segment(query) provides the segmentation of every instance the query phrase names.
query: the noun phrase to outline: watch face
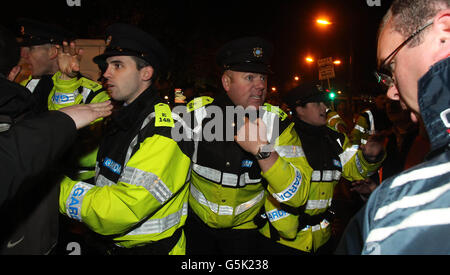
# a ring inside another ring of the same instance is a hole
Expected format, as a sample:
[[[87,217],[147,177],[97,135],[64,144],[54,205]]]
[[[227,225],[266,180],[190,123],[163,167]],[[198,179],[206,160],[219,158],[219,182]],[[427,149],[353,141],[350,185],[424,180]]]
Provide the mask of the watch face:
[[[256,159],[261,160],[259,159],[264,159],[268,158],[271,154],[271,152],[261,152],[260,150],[256,156],[255,155]]]

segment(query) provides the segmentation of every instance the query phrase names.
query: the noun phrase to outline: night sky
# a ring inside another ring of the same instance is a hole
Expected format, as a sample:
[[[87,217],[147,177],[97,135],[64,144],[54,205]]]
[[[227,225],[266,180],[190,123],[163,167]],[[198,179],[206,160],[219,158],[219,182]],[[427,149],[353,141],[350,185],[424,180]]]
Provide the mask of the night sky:
[[[271,41],[274,45],[273,70],[275,74],[269,77],[269,85],[280,87],[280,91],[292,80],[294,75],[300,75],[303,79],[312,78],[317,81],[317,69],[305,62],[304,58],[309,54],[317,58],[330,56],[342,60],[343,64],[336,68],[336,78],[331,81],[333,87],[345,91],[352,89],[354,94],[375,94],[379,92],[372,73],[375,68],[376,54],[376,35],[379,22],[391,3],[391,0],[380,0],[381,6],[369,7],[366,0],[314,0],[242,1],[192,0],[140,0],[136,1],[96,0],[80,0],[82,7],[68,7],[66,0],[40,1],[35,0],[23,2],[16,1],[1,9],[1,24],[18,31],[15,21],[20,17],[25,17],[62,25],[80,38],[104,38],[104,31],[107,25],[116,22],[123,22],[137,25],[155,36],[166,46],[172,58],[171,62],[172,78],[177,78],[177,85],[210,82],[216,78],[218,69],[214,57],[215,53],[222,44],[237,37],[252,35],[259,35]],[[326,16],[333,24],[324,29],[317,26],[314,20],[320,15]],[[353,61],[353,70],[349,65],[350,55]]]

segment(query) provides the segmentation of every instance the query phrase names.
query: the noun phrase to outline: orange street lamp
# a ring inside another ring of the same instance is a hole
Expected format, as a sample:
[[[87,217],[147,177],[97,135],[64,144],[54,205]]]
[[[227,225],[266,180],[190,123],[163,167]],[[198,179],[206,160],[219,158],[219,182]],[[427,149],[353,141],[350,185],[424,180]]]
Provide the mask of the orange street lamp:
[[[294,80],[297,81],[301,80],[300,79],[300,77],[298,76],[294,76]]]
[[[305,58],[305,60],[309,63],[315,62],[314,61],[314,59],[313,58],[308,56],[308,57]]]
[[[276,92],[277,90],[277,88],[275,87],[273,87],[271,88],[272,92]]]
[[[326,19],[322,18],[320,18],[316,20],[316,23],[320,25],[328,25],[332,24],[331,22]]]
[[[340,65],[341,63],[341,61],[340,60],[336,60],[332,62],[336,65]]]

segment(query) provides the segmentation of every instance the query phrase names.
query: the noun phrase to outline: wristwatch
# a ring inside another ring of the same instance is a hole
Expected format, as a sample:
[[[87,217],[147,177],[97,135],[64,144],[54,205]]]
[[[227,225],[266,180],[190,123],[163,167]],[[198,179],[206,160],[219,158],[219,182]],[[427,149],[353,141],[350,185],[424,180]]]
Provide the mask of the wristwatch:
[[[259,160],[265,159],[269,157],[270,157],[271,154],[273,150],[273,145],[267,144],[266,145],[260,146],[260,147],[256,155],[255,156],[256,159]]]

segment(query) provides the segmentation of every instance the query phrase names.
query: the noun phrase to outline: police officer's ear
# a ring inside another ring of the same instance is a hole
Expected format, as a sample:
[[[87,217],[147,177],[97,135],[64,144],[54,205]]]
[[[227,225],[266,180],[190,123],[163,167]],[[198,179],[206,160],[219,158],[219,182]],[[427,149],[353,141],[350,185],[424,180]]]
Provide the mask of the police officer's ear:
[[[224,72],[221,79],[222,80],[222,84],[224,88],[225,91],[228,92],[229,92],[231,84],[231,76],[226,72]]]
[[[304,116],[305,114],[305,108],[300,106],[296,106],[293,111],[294,115],[295,115],[300,118]]]
[[[51,45],[50,46],[48,52],[49,59],[56,59],[58,56],[58,49],[55,44],[54,46],[53,44]]]
[[[141,78],[143,81],[147,81],[151,80],[152,77],[154,73],[154,68],[151,66],[145,66],[147,67],[143,67],[140,71]]]

